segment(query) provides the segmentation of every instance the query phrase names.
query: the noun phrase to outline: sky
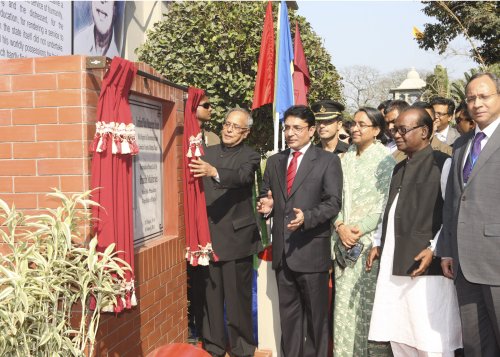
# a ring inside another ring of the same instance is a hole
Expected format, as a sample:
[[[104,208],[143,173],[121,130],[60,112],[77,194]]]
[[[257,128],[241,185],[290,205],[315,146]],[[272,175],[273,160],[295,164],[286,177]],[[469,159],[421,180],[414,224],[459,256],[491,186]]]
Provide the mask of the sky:
[[[413,25],[423,31],[425,23],[431,23],[435,22],[434,18],[427,17],[421,10],[424,6],[421,2],[411,1],[296,1],[299,7],[298,14],[305,17],[319,36],[324,39],[324,45],[332,57],[333,64],[341,71],[346,67],[354,65],[362,65],[374,67],[383,73],[413,67],[430,71],[438,64],[447,67],[449,77],[453,79],[462,78],[464,72],[477,65],[468,57],[464,55],[440,55],[435,51],[427,51],[420,49],[412,33]],[[468,52],[471,45],[462,37],[452,42],[452,47],[463,54]]]

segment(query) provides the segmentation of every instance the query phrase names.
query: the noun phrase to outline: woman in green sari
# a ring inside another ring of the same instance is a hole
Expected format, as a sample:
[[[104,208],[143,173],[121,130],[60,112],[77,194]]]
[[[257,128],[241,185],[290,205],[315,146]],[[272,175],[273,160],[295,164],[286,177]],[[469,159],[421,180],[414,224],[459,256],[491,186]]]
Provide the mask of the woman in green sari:
[[[369,273],[365,269],[365,263],[372,246],[375,232],[383,214],[395,161],[382,141],[386,141],[385,132],[385,121],[381,113],[373,108],[365,107],[358,110],[355,114],[350,131],[353,144],[341,159],[344,183],[343,190],[343,206],[338,216],[333,220],[335,229],[332,239],[335,279],[334,328],[334,357],[360,357],[377,354],[368,342],[368,334],[378,271],[378,265],[374,265]],[[376,348],[382,347],[374,344]]]

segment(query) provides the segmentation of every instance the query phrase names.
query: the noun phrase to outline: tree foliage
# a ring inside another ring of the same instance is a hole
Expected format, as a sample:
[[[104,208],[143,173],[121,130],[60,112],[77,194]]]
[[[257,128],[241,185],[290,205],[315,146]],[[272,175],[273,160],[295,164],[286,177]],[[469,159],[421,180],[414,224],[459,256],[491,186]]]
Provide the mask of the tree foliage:
[[[464,78],[455,80],[451,84],[451,98],[457,103],[459,103],[465,99],[465,87],[467,83],[473,75],[481,71],[481,68],[474,68],[464,73]],[[494,73],[498,77],[500,77],[500,63],[496,63],[496,64],[488,66],[484,71]]]
[[[147,40],[137,51],[140,60],[149,64],[173,82],[205,89],[215,107],[212,112],[215,126],[222,121],[223,116],[228,108],[238,106],[249,109],[252,103],[266,3],[260,2],[172,2],[163,20],[155,24],[154,28],[147,33]],[[318,99],[329,98],[341,100],[341,89],[340,78],[319,36],[315,34],[310,25],[303,17],[296,15],[292,9],[289,13],[293,37],[295,30],[295,21],[298,21],[302,39],[311,77],[310,102]],[[272,123],[270,105],[254,114],[255,123],[250,140],[262,153],[272,149]],[[275,27],[276,27],[278,6],[273,6]]]
[[[360,66],[357,65],[344,68],[341,71],[344,87],[343,92],[346,99],[347,110],[352,114],[360,107],[366,106],[377,107],[383,100],[392,99],[389,89],[397,87],[406,79],[408,73],[408,69],[395,70],[388,73],[381,73],[375,68],[368,66]],[[419,70],[420,75],[424,77],[427,72],[423,70]]]
[[[428,23],[424,25],[423,37],[417,39],[420,47],[429,50],[438,50],[439,54],[443,54],[446,50],[450,42],[458,36],[463,34],[468,39],[473,41],[477,49],[477,53],[471,48],[471,56],[477,63],[492,64],[500,62],[500,19],[499,2],[493,1],[421,1],[426,5],[423,10],[426,15],[436,18],[437,23]]]
[[[434,70],[434,73],[427,76],[426,79],[426,86],[422,95],[422,99],[429,100],[434,97],[441,97],[450,98],[450,85],[447,70],[446,68],[440,65],[437,65]]]

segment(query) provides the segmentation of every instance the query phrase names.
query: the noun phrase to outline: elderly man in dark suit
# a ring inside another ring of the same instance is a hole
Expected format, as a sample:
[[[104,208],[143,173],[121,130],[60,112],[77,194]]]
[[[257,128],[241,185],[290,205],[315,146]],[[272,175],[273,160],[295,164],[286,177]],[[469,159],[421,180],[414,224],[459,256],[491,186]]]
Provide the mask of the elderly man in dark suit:
[[[475,129],[457,139],[453,146],[454,150],[451,169],[446,190],[443,214],[443,226],[437,247],[437,255],[443,257],[441,263],[444,275],[455,280],[462,322],[464,350],[466,356],[500,356],[500,180],[500,112],[499,79],[492,73],[480,73],[471,77],[466,87],[466,102],[469,113],[477,125]]]
[[[224,356],[227,344],[225,334],[224,305],[226,310],[228,338],[232,356],[253,356],[256,346],[253,334],[252,307],[253,254],[259,252],[262,248],[252,202],[252,190],[255,172],[260,164],[260,155],[252,149],[243,144],[243,140],[248,136],[252,122],[250,114],[244,109],[236,108],[229,111],[223,124],[221,144],[206,148],[203,159],[193,160],[190,166],[195,177],[203,177],[210,231],[215,258],[211,260],[205,275],[205,287],[206,301],[204,305],[204,315],[202,333],[204,348],[214,356]]]
[[[285,139],[289,149],[270,157],[267,162],[262,184],[261,197],[256,207],[260,213],[273,216],[272,238],[273,250],[273,266],[277,278],[282,335],[281,345],[284,357],[326,357],[328,353],[328,272],[331,266],[330,245],[331,228],[330,221],[341,210],[342,174],[339,157],[310,144],[315,131],[315,118],[313,113],[307,106],[292,106],[284,114],[284,125]]]

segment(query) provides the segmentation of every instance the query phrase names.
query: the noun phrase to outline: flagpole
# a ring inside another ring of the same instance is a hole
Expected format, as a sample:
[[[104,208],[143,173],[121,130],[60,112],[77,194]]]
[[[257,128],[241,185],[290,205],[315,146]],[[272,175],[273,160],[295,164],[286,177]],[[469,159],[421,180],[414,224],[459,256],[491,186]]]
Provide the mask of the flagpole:
[[[275,66],[275,72],[274,99],[273,103],[274,133],[274,138],[273,153],[277,153],[279,150],[279,114],[276,110],[276,106],[278,87],[279,86],[278,81],[278,60]],[[281,16],[282,6],[280,1],[278,11],[277,28],[277,32],[278,36],[276,38],[276,53],[278,57],[279,52],[280,36]]]

